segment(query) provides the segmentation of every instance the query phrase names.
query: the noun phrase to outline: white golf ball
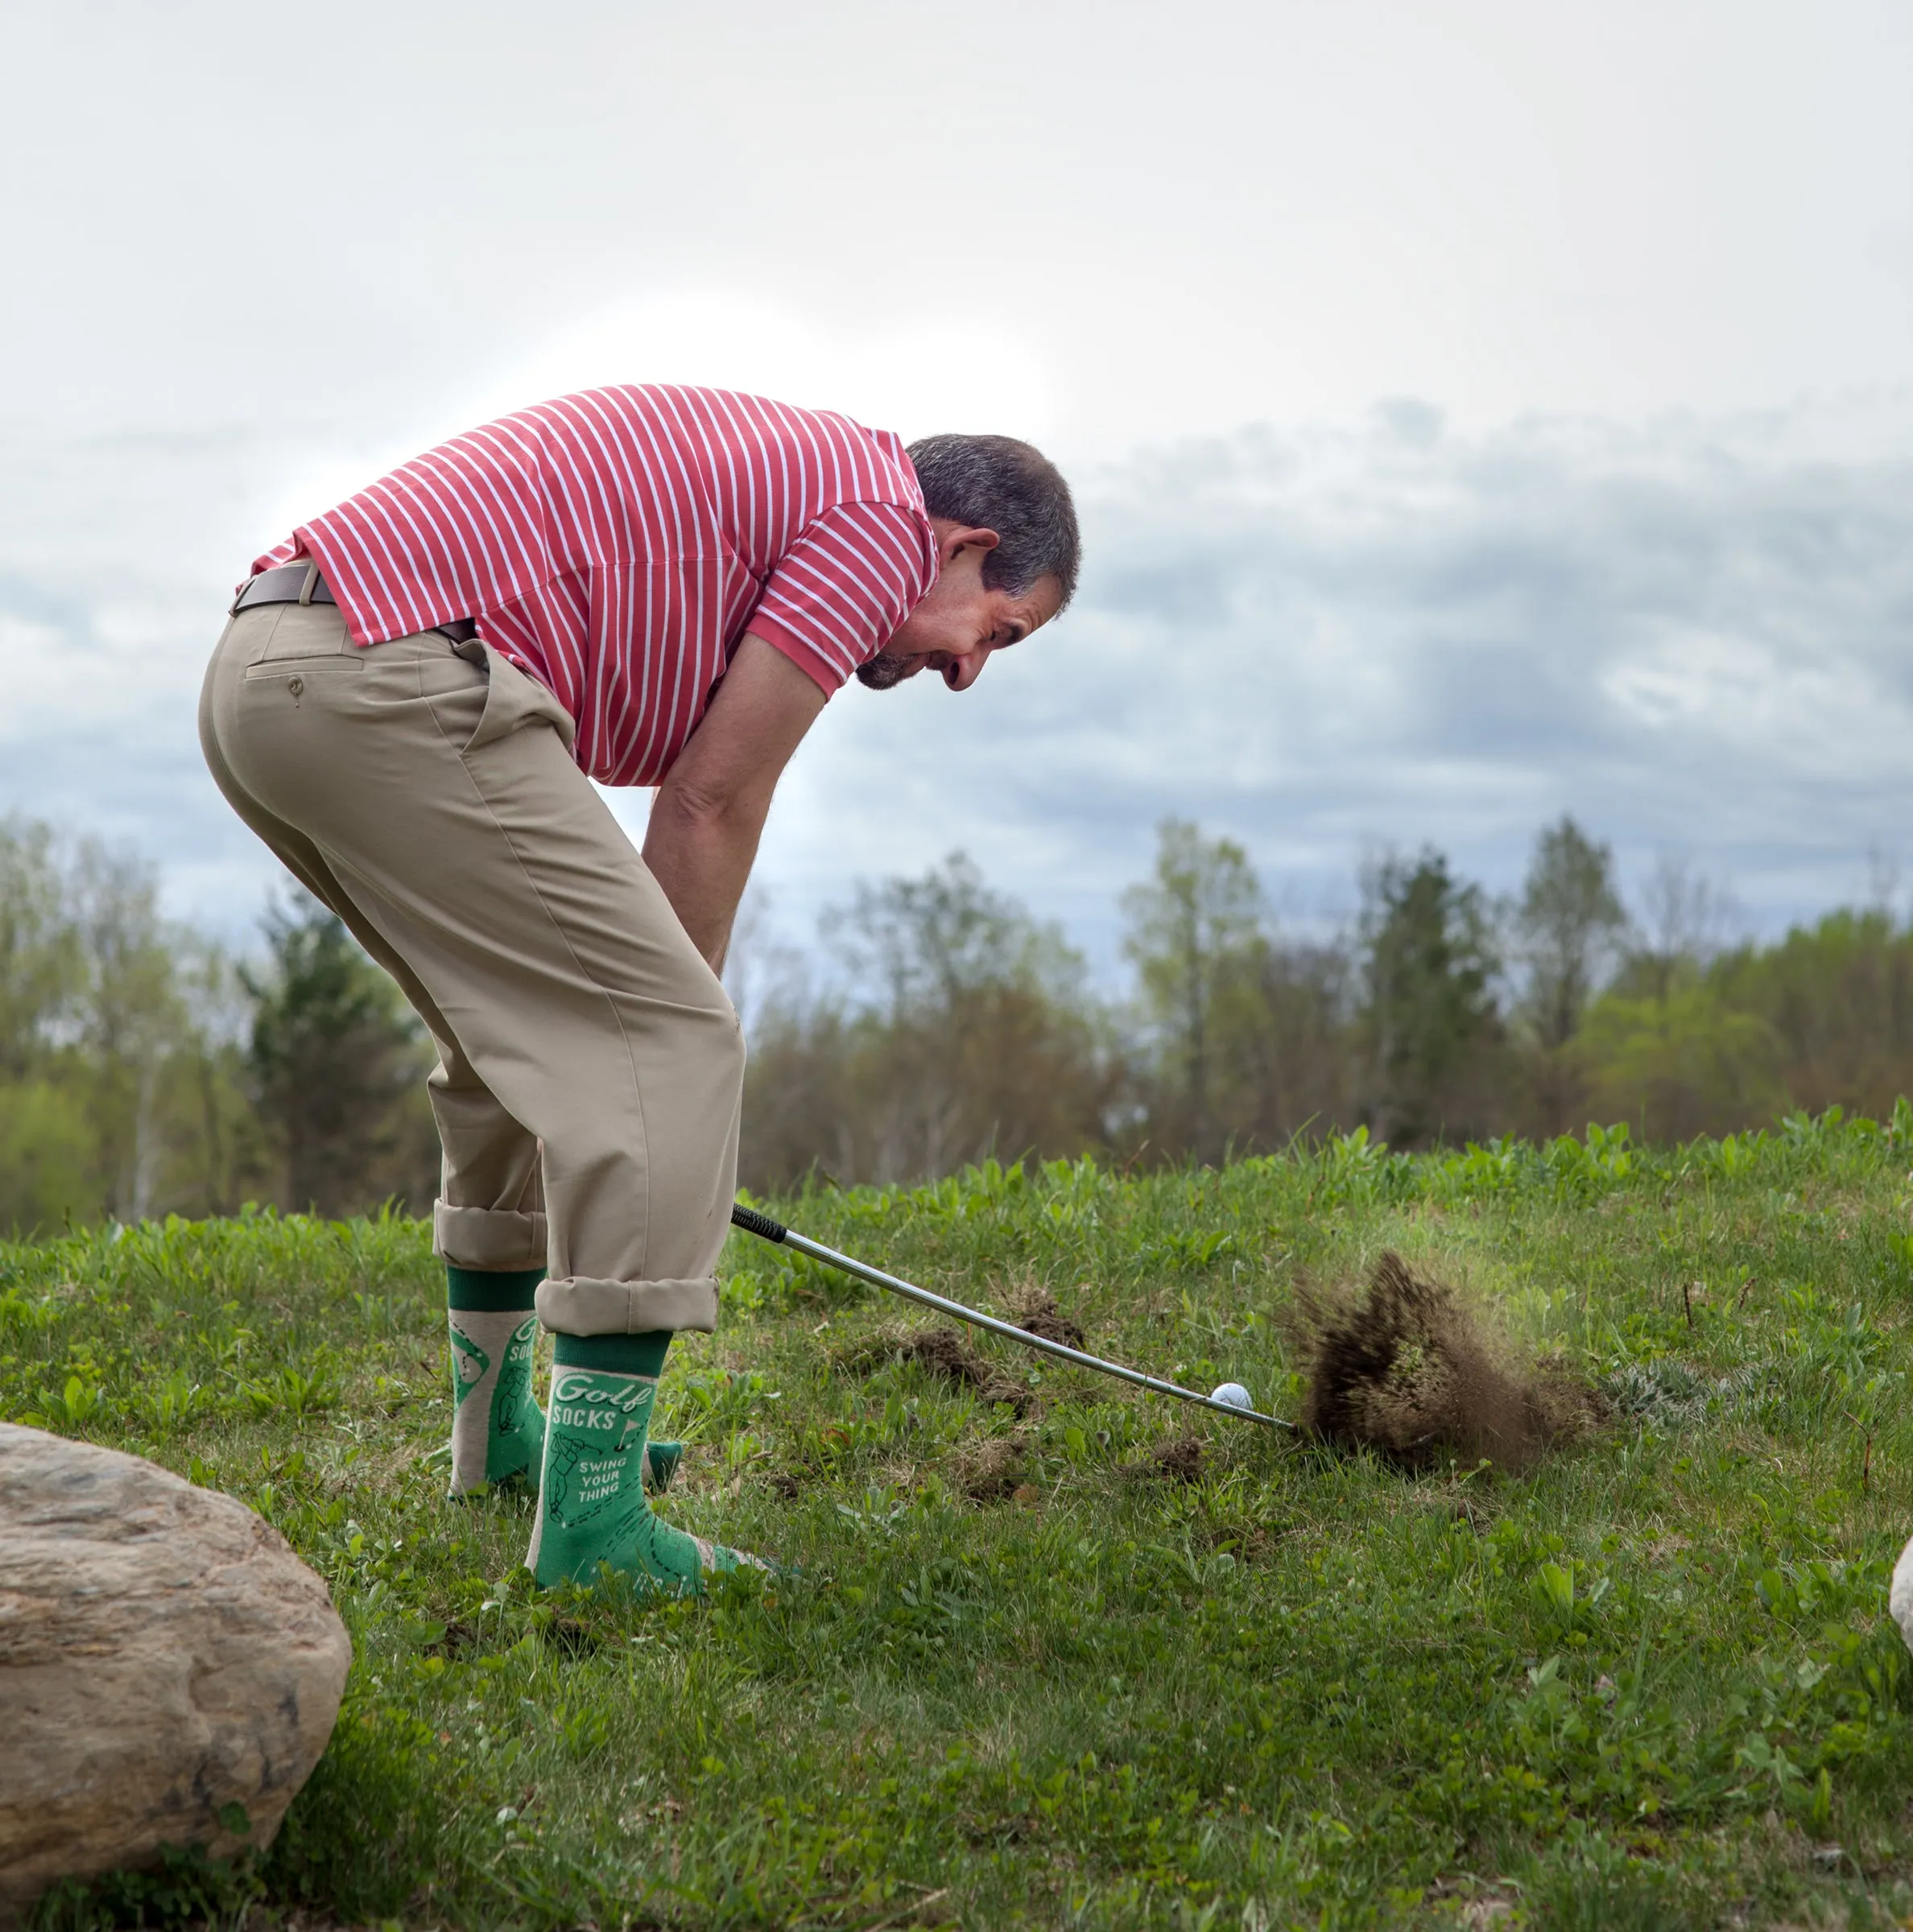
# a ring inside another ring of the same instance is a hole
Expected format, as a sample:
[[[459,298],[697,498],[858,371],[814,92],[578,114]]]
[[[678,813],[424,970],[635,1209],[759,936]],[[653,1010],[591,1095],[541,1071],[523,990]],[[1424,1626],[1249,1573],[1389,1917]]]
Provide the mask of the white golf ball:
[[[1212,1401],[1239,1409],[1250,1410],[1253,1406],[1250,1393],[1242,1385],[1234,1382],[1224,1382],[1212,1392]]]

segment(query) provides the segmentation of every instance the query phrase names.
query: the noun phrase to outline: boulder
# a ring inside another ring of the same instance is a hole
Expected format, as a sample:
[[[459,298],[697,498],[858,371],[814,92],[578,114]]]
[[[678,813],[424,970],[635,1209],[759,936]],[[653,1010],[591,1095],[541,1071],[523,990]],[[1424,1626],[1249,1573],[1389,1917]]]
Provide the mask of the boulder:
[[[1910,1541],[1901,1554],[1892,1577],[1890,1597],[1890,1610],[1910,1649],[1913,1649],[1913,1541]]]
[[[155,1862],[163,1846],[202,1846],[215,1857],[268,1843],[331,1736],[350,1660],[350,1643],[322,1583],[262,1519],[231,1497],[195,1487],[147,1460],[18,1426],[0,1425],[0,1927],[56,1882]]]

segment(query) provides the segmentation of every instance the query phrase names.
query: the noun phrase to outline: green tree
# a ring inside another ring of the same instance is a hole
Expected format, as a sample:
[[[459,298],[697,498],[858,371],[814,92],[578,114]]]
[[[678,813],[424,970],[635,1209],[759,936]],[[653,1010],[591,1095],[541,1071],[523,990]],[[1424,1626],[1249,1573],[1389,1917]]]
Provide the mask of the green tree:
[[[1612,848],[1589,840],[1568,815],[1538,836],[1514,919],[1518,955],[1528,973],[1523,1006],[1538,1042],[1549,1051],[1564,1048],[1578,1032],[1586,1007],[1618,954],[1628,931],[1628,919],[1614,885]]]
[[[1588,838],[1569,815],[1539,833],[1512,923],[1515,955],[1527,972],[1518,1010],[1525,1039],[1527,1084],[1535,1103],[1530,1127],[1543,1134],[1562,1131],[1586,1117],[1584,1057],[1574,1047],[1589,1003],[1619,959],[1630,927],[1615,886],[1612,848]]]
[[[957,851],[921,877],[858,884],[850,908],[826,914],[824,927],[849,967],[853,982],[866,997],[877,995],[894,1019],[920,1011],[951,1012],[969,994],[1002,985],[1027,985],[1065,1002],[1080,992],[1082,964],[1055,924],[1036,923],[1018,902],[987,886],[973,861]]]
[[[15,817],[0,822],[0,1225],[46,1227],[107,1216],[130,1221],[176,1208],[196,1214],[231,1203],[229,1188],[249,1167],[257,1142],[238,1077],[230,970],[217,948],[160,914],[156,870],[137,854],[86,839],[64,840],[48,825]],[[216,984],[227,988],[223,1028],[205,996]]]
[[[1356,1084],[1349,1021],[1350,960],[1343,944],[1285,942],[1273,934],[1257,943],[1253,978],[1232,978],[1218,1012],[1221,1066],[1236,1076],[1225,1088],[1221,1104],[1229,1138],[1240,1148],[1280,1149],[1299,1133],[1342,1131],[1357,1124]]]
[[[1017,900],[989,888],[973,861],[956,852],[921,877],[860,886],[850,908],[827,917],[824,927],[848,972],[848,1017],[837,1019],[849,1055],[844,1092],[857,1123],[849,1135],[858,1169],[881,1179],[940,1174],[987,1154],[1071,1154],[1101,1139],[1104,1080],[1098,1035],[1085,993],[1084,964],[1054,924],[1036,922]]]
[[[1245,1003],[1262,981],[1267,957],[1261,887],[1243,847],[1226,838],[1209,839],[1192,823],[1172,818],[1161,824],[1153,877],[1125,892],[1122,906],[1128,925],[1124,952],[1138,969],[1145,1010],[1171,1068],[1179,1119],[1158,1123],[1163,1138],[1175,1137],[1200,1160],[1214,1160],[1222,1151],[1223,1132],[1217,1114],[1217,1051],[1225,1006],[1240,1020]]]
[[[1704,1133],[1722,1135],[1770,1120],[1786,1102],[1781,1071],[1784,1046],[1775,1030],[1759,1014],[1733,1009],[1714,985],[1677,985],[1663,997],[1609,993],[1590,1008],[1586,1028],[1594,1109],[1601,1121],[1630,1120],[1646,1140],[1688,1139]]]
[[[1492,987],[1498,966],[1488,910],[1479,886],[1454,881],[1444,854],[1426,848],[1415,861],[1389,857],[1369,867],[1364,880],[1364,908],[1361,920],[1362,1026],[1369,1063],[1367,1112],[1378,1137],[1398,1145],[1423,1145],[1439,1135],[1477,1130],[1485,1115],[1482,1075],[1488,1051],[1499,1044],[1499,1024]]]
[[[138,1221],[153,1213],[166,1179],[167,1141],[165,1125],[170,1061],[192,1046],[176,965],[185,936],[169,928],[159,915],[157,875],[148,861],[89,840],[80,847],[69,881],[72,911],[85,967],[78,1000],[79,1039],[91,1064],[90,1103],[105,1209],[114,1219]]]
[[[248,1057],[258,1109],[283,1165],[283,1197],[290,1205],[330,1216],[369,1210],[391,1194],[405,1194],[407,1099],[415,1095],[429,1061],[421,1028],[389,978],[367,958],[335,914],[301,893],[292,908],[275,906],[262,923],[271,963],[266,976],[242,975],[255,1004]]]
[[[0,1083],[0,1236],[58,1231],[64,1222],[92,1220],[99,1212],[93,1139],[84,1088],[45,1078]]]
[[[923,876],[860,886],[851,906],[826,915],[823,929],[845,969],[839,985],[817,998],[787,968],[755,1009],[740,1164],[749,1185],[785,1184],[818,1165],[839,1180],[932,1178],[988,1154],[1067,1156],[1100,1143],[1110,1078],[1099,1016],[1085,992],[1083,964],[1054,926],[1036,923],[1016,900],[989,889],[973,861],[956,852]]]
[[[11,815],[0,819],[0,1080],[21,1081],[46,1063],[56,1023],[76,999],[82,973],[79,939],[66,902],[65,883],[50,826]]]
[[[1876,907],[1830,912],[1810,927],[1794,928],[1775,946],[1744,946],[1721,955],[1707,968],[1704,982],[1732,1009],[1758,1017],[1772,1030],[1787,1101],[1817,1113],[1835,1104],[1880,1118],[1890,1117],[1897,1096],[1913,1092],[1913,934],[1897,925],[1889,908]]]

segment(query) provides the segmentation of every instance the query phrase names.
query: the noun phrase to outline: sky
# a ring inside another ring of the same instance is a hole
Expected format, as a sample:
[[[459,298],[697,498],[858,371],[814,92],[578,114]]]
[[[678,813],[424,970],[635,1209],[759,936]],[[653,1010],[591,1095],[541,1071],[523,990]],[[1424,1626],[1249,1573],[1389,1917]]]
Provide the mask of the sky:
[[[1628,881],[1673,851],[1727,883],[1758,932],[1860,895],[1913,848],[1913,9],[1861,0],[1122,4],[647,4],[270,6],[83,0],[0,13],[0,805],[136,846],[160,866],[171,910],[242,941],[275,874],[200,768],[192,708],[231,588],[255,552],[398,460],[509,407],[601,381],[705,381],[839,409],[899,432],[994,429],[1039,440],[1077,486],[1087,545],[1078,604],[962,696],[918,684],[833,700],[781,787],[758,866],[773,921],[797,939],[860,877],[919,871],[954,848],[1105,960],[1116,949],[1116,902],[1171,814],[1242,841],[1284,919],[1306,926],[1345,911],[1364,856],[1432,843],[1498,892],[1517,883],[1537,828],[1565,811],[1613,844]]]

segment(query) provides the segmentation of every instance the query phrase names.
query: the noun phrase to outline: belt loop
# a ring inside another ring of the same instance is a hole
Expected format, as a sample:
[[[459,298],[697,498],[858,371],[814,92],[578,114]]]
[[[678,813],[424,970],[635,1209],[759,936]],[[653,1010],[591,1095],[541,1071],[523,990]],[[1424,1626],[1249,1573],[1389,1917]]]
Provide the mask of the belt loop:
[[[308,560],[304,581],[297,601],[302,606],[309,606],[312,601],[313,593],[320,579],[320,569],[316,561]]]
[[[239,586],[229,611],[229,617],[235,617],[238,613],[246,594],[258,580],[258,572],[249,575],[244,582]]]

